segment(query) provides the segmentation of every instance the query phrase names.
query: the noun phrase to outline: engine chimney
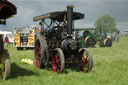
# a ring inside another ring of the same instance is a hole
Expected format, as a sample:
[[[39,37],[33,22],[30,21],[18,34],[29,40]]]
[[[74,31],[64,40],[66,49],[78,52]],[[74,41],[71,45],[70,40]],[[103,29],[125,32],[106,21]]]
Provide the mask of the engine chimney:
[[[73,13],[73,6],[67,6],[67,23],[68,31],[68,35],[71,36],[72,32],[72,25]]]

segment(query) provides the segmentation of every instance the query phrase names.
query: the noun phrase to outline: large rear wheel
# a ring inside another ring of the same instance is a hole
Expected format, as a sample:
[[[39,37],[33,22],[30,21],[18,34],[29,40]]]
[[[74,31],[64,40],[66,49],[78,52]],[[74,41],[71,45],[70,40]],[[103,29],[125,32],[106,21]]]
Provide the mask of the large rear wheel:
[[[104,42],[102,39],[101,41],[99,41],[98,45],[101,47],[105,47]]]
[[[44,36],[40,36],[40,39],[36,41],[35,47],[35,51],[34,55],[35,59],[35,64],[37,68],[43,68],[47,67],[49,60],[49,54],[47,44],[45,39]]]
[[[106,44],[105,42],[105,46],[110,47],[112,46],[112,40],[111,39],[107,39]]]
[[[62,50],[60,48],[56,48],[53,54],[52,61],[52,66],[53,72],[63,73],[62,72],[64,71],[65,61],[64,55]]]
[[[81,61],[82,61],[80,64],[80,70],[83,72],[87,72],[91,71],[91,70],[93,66],[93,59],[91,54],[87,48],[82,48],[80,51],[79,56],[81,57]]]
[[[95,47],[96,42],[94,38],[92,37],[86,37],[84,40],[85,47]]]

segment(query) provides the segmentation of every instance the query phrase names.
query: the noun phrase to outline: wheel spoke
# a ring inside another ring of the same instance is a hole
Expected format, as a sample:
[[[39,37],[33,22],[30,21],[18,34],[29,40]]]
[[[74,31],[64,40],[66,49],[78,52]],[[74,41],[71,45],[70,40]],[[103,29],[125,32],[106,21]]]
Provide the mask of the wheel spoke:
[[[57,72],[57,68],[55,62],[55,57],[52,57],[52,66],[53,72]]]

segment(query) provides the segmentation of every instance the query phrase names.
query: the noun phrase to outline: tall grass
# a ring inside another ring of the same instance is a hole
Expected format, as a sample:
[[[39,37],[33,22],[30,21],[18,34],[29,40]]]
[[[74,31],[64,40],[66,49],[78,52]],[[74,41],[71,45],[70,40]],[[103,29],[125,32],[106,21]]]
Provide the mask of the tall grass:
[[[50,70],[44,69],[39,69],[34,66],[21,63],[21,59],[26,58],[28,58],[34,60],[34,51],[32,50],[26,50],[18,51],[10,44],[8,49],[11,59],[11,75],[10,79],[6,80],[7,81],[1,80],[0,81],[0,85],[128,85],[128,37],[121,37],[121,38],[119,43],[115,42],[113,42],[113,46],[111,47],[101,48],[97,45],[96,44],[96,48],[89,48],[89,49],[93,56],[93,60],[94,64],[92,71],[88,73],[77,72],[76,70],[68,69],[65,70],[69,73],[57,74],[58,73],[53,73],[51,69]]]

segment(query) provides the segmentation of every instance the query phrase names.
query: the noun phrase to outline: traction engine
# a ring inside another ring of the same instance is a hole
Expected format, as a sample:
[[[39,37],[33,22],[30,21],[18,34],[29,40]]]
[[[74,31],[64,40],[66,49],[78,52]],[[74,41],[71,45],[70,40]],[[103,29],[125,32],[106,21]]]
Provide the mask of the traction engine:
[[[48,66],[50,63],[53,71],[53,72],[57,72],[60,73],[64,72],[65,67],[67,67],[73,64],[78,65],[81,71],[85,72],[89,72],[92,68],[93,64],[92,56],[88,49],[86,48],[81,48],[81,44],[79,39],[77,35],[73,29],[74,21],[79,19],[83,19],[84,18],[84,14],[76,12],[73,12],[73,6],[67,6],[67,11],[60,11],[48,13],[43,15],[34,17],[33,20],[36,21],[41,20],[39,24],[41,25],[42,31],[38,34],[37,35],[37,39],[36,39],[34,56],[35,60],[35,64],[37,68],[43,68],[48,67]],[[48,18],[49,20],[49,21],[47,20]]]

